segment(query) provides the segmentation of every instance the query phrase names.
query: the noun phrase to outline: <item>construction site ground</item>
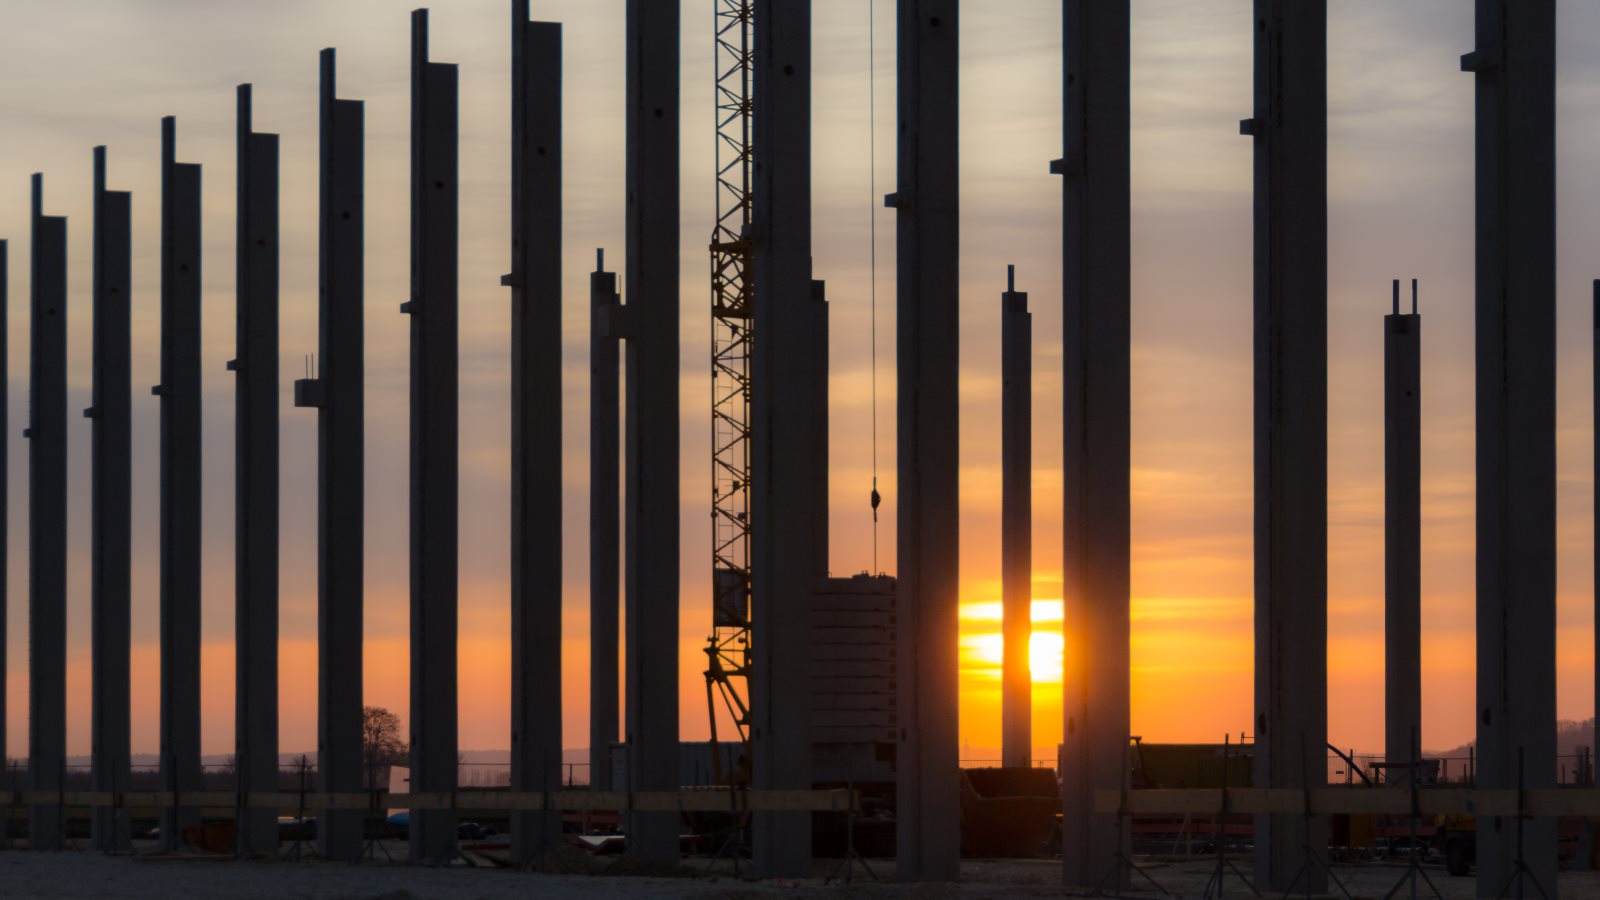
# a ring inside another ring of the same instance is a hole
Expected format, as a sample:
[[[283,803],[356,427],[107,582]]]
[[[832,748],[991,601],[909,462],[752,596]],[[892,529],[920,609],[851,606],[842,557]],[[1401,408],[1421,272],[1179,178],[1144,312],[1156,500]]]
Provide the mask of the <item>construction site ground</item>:
[[[404,843],[388,842],[377,850],[379,859],[356,864],[327,862],[305,856],[274,861],[241,861],[216,857],[109,856],[87,851],[50,852],[0,851],[0,898],[145,898],[163,900],[186,898],[337,898],[341,900],[495,900],[533,896],[582,900],[649,897],[676,898],[747,898],[804,896],[822,898],[997,898],[1062,896],[1059,860],[964,860],[961,883],[952,885],[903,885],[894,883],[892,860],[868,860],[876,880],[857,862],[848,884],[836,861],[818,860],[813,879],[794,881],[752,881],[734,874],[731,864],[692,860],[674,872],[636,872],[617,860],[574,855],[562,857],[554,866],[564,871],[542,873],[470,867],[426,868],[387,862],[384,852],[403,860]],[[1164,897],[1201,898],[1216,867],[1214,859],[1194,858],[1175,861],[1139,859],[1140,872],[1123,896],[1157,899]],[[1335,866],[1334,873],[1355,898],[1383,898],[1407,871],[1403,862]],[[1452,878],[1437,864],[1424,869],[1445,900],[1468,900],[1476,895],[1473,878]],[[1563,898],[1600,898],[1600,872],[1563,872],[1558,887]],[[1249,899],[1251,892],[1230,869],[1222,896]],[[1434,897],[1426,883],[1419,883],[1417,897]],[[1525,895],[1536,898],[1540,892],[1528,884]],[[1249,860],[1235,861],[1247,873]],[[1404,886],[1394,896],[1411,897]]]

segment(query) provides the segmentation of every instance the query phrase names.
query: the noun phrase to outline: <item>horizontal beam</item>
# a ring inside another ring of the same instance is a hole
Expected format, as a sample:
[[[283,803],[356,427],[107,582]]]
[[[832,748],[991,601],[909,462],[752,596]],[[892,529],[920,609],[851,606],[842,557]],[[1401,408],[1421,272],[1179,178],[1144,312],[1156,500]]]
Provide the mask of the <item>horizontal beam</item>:
[[[1600,816],[1600,789],[1477,790],[1458,788],[1422,789],[1416,792],[1414,808],[1411,792],[1362,788],[1273,789],[1269,788],[1207,789],[1164,789],[1096,792],[1094,811],[1127,815],[1160,814],[1360,814],[1410,816],[1460,815],[1526,817]]]
[[[72,807],[104,806],[152,812],[181,803],[186,807],[201,807],[206,816],[230,816],[236,808],[275,809],[281,812],[313,812],[328,809],[373,809],[446,810],[481,812],[557,809],[567,811],[733,812],[764,811],[850,811],[860,796],[847,789],[822,790],[726,791],[644,791],[638,792],[570,790],[546,792],[478,791],[397,793],[365,791],[328,793],[254,792],[242,795],[229,791],[203,791],[191,792],[19,791],[0,793],[0,808],[29,805]]]

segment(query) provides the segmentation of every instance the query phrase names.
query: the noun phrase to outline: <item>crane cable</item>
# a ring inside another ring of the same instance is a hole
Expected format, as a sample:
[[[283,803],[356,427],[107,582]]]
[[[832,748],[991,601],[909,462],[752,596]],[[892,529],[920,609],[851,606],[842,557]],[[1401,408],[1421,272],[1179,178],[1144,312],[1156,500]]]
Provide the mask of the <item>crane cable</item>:
[[[878,456],[877,452],[878,420],[876,309],[877,270],[876,187],[875,115],[876,105],[875,76],[876,72],[874,0],[868,0],[869,38],[869,215],[870,248],[871,362],[871,459],[872,487],[870,498],[873,521],[872,536],[873,574],[881,573],[878,557],[878,511],[882,498],[878,490]]]

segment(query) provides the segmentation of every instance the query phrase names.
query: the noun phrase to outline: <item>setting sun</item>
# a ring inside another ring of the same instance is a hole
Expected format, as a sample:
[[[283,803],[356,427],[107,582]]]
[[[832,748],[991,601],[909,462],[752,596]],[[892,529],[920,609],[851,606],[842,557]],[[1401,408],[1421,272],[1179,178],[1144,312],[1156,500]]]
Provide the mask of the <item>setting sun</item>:
[[[963,675],[971,678],[999,680],[1001,676],[1004,641],[1001,633],[1002,605],[997,601],[964,604],[960,613],[965,627],[961,645]],[[1062,676],[1062,655],[1064,643],[1061,632],[1062,612],[1061,600],[1033,600],[1031,615],[1033,630],[1030,639],[1030,669],[1034,683],[1060,684]]]

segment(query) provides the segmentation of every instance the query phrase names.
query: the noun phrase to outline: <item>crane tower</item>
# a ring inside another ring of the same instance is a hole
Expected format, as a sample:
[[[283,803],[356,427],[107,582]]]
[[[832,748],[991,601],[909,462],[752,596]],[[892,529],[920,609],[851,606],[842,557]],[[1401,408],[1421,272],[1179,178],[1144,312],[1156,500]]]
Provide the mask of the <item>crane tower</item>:
[[[713,766],[718,782],[748,783],[749,727],[748,689],[751,609],[751,582],[749,540],[750,410],[749,378],[752,343],[753,280],[747,227],[751,221],[751,72],[752,0],[714,0],[715,150],[715,220],[710,242],[712,418],[713,628],[705,649],[709,661],[705,674]],[[734,771],[723,771],[718,739],[741,745]],[[737,736],[719,735],[719,716],[724,713],[732,722]]]

